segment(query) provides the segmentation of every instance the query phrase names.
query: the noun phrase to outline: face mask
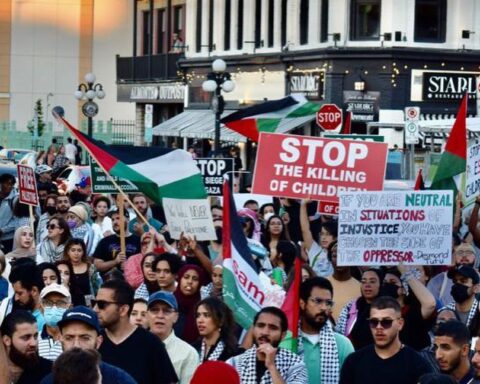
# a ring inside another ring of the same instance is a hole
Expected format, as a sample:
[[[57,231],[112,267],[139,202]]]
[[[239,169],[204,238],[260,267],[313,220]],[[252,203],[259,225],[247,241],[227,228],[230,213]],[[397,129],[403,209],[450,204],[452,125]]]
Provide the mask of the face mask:
[[[55,214],[57,210],[55,206],[47,206],[46,208],[45,206],[45,211],[50,215],[51,215]]]
[[[388,296],[393,298],[396,299],[399,297],[398,291],[399,287],[397,285],[390,283],[384,283],[381,289],[381,295],[379,296]]]
[[[219,252],[215,251],[211,245],[208,246],[209,255],[211,260],[215,260],[218,256]]]
[[[464,285],[458,283],[454,283],[451,289],[451,295],[455,301],[455,302],[460,303],[462,303],[469,299],[470,296],[468,292],[468,287]]]
[[[65,308],[58,308],[56,306],[52,307],[48,307],[44,308],[44,314],[43,314],[45,321],[48,326],[55,327],[62,318],[66,310]]]
[[[70,229],[74,229],[76,227],[77,223],[75,220],[67,220],[67,223]]]

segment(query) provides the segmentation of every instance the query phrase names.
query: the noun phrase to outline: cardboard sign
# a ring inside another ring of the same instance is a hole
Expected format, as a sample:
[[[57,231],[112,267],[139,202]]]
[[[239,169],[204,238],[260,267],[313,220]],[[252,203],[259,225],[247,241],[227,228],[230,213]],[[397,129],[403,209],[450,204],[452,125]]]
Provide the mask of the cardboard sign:
[[[464,196],[467,205],[473,204],[475,200],[476,196],[480,195],[480,143],[473,143],[468,147],[467,152],[466,177],[466,182]]]
[[[182,232],[194,235],[198,241],[211,240],[217,240],[209,203],[207,199],[184,199],[162,198],[163,205],[170,234],[173,239],[180,239]]]
[[[19,192],[19,201],[24,204],[35,206],[39,206],[39,201],[36,182],[35,175],[33,168],[25,165],[18,164],[17,167],[18,174]]]
[[[91,177],[92,187],[92,193],[119,193],[117,189],[102,169],[94,159],[90,158]],[[122,190],[126,193],[134,193],[139,192],[139,189],[133,184],[127,180],[112,176],[112,177]]]
[[[209,196],[222,196],[223,190],[224,175],[229,175],[230,190],[233,190],[233,183],[234,161],[233,157],[229,159],[223,158],[197,158],[195,160],[201,172],[206,191]]]
[[[452,242],[453,195],[452,191],[388,191],[383,192],[340,192],[340,204],[338,234],[337,264],[342,266],[365,265],[398,265],[399,263],[415,265],[450,265],[452,256],[451,252]]]
[[[382,190],[386,166],[387,152],[387,144],[349,140],[329,139],[314,137],[265,133],[261,132],[253,182],[253,193],[294,198],[306,198],[327,202],[338,202],[338,193],[342,191],[371,190]]]

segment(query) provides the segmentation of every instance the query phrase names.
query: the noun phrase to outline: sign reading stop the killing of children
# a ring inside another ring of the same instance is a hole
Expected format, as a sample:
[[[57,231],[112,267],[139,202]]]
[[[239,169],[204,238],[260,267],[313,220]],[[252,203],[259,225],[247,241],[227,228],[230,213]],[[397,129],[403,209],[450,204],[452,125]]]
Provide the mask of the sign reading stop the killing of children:
[[[34,206],[38,206],[39,202],[38,196],[35,176],[33,168],[28,166],[19,164],[17,166],[19,187],[19,200],[21,203],[30,205]]]
[[[453,191],[381,191],[379,192],[341,192],[339,196],[340,201],[338,237],[337,264],[342,266],[365,265],[398,265],[399,263],[415,265],[451,265],[451,250],[453,207]]]
[[[342,191],[373,190],[382,190],[388,149],[386,143],[380,143],[312,137],[305,136],[261,133],[260,136],[253,183],[253,193],[294,198],[305,198],[327,202],[338,202],[338,193]]]
[[[465,192],[464,195],[466,202],[467,206],[471,204],[475,201],[476,196],[480,195],[480,143],[472,143],[467,150],[466,178]]]

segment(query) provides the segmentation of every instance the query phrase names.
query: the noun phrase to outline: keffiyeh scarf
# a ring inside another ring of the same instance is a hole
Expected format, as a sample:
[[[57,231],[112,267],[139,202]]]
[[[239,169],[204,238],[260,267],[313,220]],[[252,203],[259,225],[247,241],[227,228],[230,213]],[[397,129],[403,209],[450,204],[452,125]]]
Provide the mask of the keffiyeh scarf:
[[[320,331],[319,336],[319,341],[321,357],[321,364],[320,369],[322,380],[322,384],[338,384],[339,380],[339,359],[338,350],[332,326],[330,321],[327,321]],[[304,353],[303,338],[299,336],[298,347],[298,355],[303,357]],[[300,336],[303,333],[299,332]]]
[[[225,346],[223,342],[219,339],[213,348],[212,350],[211,348],[208,354],[206,352],[206,344],[204,340],[202,340],[200,356],[200,360],[201,362],[210,361],[218,361],[220,357],[224,350]]]
[[[64,244],[59,244],[57,247],[50,239],[46,238],[41,242],[39,252],[43,260],[46,262],[54,263],[59,260],[63,259],[64,249]]]
[[[468,328],[470,325],[470,324],[474,317],[478,309],[479,303],[479,302],[476,298],[472,304],[472,305],[468,314],[466,325]],[[455,302],[451,302],[451,303],[447,305],[447,308],[455,312],[456,312],[456,307]]]

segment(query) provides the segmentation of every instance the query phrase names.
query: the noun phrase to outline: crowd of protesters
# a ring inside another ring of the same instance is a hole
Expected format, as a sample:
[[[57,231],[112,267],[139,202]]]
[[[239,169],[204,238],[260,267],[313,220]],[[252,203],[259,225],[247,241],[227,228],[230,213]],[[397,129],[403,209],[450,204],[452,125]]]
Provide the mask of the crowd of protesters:
[[[299,298],[300,315],[296,348],[287,348],[284,339],[288,330],[287,315],[277,306],[267,306],[256,312],[251,329],[243,329],[235,322],[235,311],[223,302],[222,211],[221,200],[212,201],[211,210],[218,240],[200,242],[186,232],[179,241],[171,238],[162,207],[152,203],[143,193],[131,194],[126,202],[121,195],[96,195],[91,193],[88,177],[69,195],[59,190],[52,177],[57,160],[74,164],[77,153],[72,148],[53,157],[47,151],[44,163],[35,167],[40,204],[31,217],[28,207],[19,202],[15,176],[0,174],[0,332],[0,382],[11,383],[269,383],[343,383],[480,383],[480,307],[477,295],[480,289],[479,261],[480,229],[478,225],[479,200],[471,212],[463,212],[465,220],[459,220],[452,235],[453,265],[443,267],[411,266],[348,267],[337,265],[337,222],[335,217],[318,215],[315,202],[276,198],[262,205],[250,198],[238,210],[238,215],[258,272],[267,276],[280,292],[287,292],[293,281],[295,259],[303,260]]]

